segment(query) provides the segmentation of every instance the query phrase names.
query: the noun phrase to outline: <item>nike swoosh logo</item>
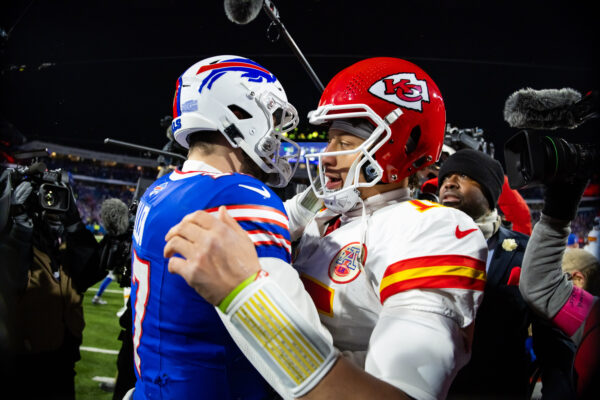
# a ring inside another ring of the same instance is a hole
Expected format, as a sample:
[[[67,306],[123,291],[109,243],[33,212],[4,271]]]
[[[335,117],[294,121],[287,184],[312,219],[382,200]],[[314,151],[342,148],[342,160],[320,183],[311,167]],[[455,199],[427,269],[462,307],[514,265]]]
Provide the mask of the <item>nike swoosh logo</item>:
[[[237,185],[241,187],[255,192],[261,195],[265,198],[270,198],[271,196],[270,192],[263,186],[262,189],[261,189],[254,187],[241,184]]]
[[[465,237],[471,233],[478,230],[478,228],[469,229],[464,231],[462,231],[460,230],[458,224],[456,227],[455,234],[458,239],[461,239]]]

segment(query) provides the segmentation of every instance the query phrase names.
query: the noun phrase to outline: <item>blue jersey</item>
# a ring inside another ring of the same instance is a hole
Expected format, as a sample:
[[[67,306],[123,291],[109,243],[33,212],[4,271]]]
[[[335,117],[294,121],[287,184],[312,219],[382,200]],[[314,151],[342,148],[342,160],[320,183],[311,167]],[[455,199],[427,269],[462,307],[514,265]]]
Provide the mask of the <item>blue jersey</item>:
[[[255,244],[259,257],[277,257],[289,263],[291,249],[287,214],[279,197],[259,181],[247,175],[176,171],[159,179],[146,190],[139,203],[133,237],[131,302],[134,310],[133,319],[134,361],[137,380],[134,399],[173,399],[199,398],[206,399],[264,399],[272,393],[268,385],[245,358],[224,327],[213,306],[200,297],[180,276],[168,272],[168,260],[163,257],[166,233],[186,215],[198,209],[216,213],[219,206],[225,205],[228,211],[248,233]]]

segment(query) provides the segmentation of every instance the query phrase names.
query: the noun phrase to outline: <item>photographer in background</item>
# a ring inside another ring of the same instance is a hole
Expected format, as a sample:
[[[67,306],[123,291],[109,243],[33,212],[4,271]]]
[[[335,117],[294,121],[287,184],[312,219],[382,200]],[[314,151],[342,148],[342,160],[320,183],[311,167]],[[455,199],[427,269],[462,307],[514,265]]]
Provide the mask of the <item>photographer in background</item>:
[[[75,399],[74,382],[75,364],[80,358],[79,348],[84,327],[82,300],[86,289],[103,278],[106,272],[99,268],[98,244],[92,233],[87,230],[81,221],[66,173],[60,170],[48,171],[43,163],[37,163],[27,168],[8,169],[3,172],[0,181],[2,195],[0,230],[0,257],[4,276],[10,280],[3,284],[3,296],[14,312],[7,317],[8,347],[7,370],[2,374],[6,381],[2,392],[18,394],[18,398],[37,399]]]
[[[570,378],[571,392],[558,395],[556,388],[542,387],[542,397],[596,399],[600,391],[600,303],[597,297],[577,285],[572,274],[564,273],[562,267],[564,254],[570,232],[570,224],[574,220],[589,177],[598,174],[600,163],[600,147],[596,144],[571,143],[563,138],[549,135],[547,131],[566,128],[573,129],[590,119],[600,117],[600,104],[598,91],[592,91],[583,96],[571,88],[535,90],[528,88],[517,91],[508,98],[505,105],[504,117],[511,127],[523,129],[505,142],[504,152],[509,180],[512,188],[519,188],[541,184],[545,186],[543,207],[539,221],[534,228],[524,255],[519,289],[524,299],[533,310],[569,336],[577,348],[574,361],[564,373]],[[598,123],[591,127],[594,134],[598,134]]]
[[[535,226],[523,259],[522,272],[519,288],[525,300],[532,309],[549,320],[571,338],[577,347],[574,364],[573,383],[578,398],[592,398],[600,392],[600,304],[598,297],[575,285],[570,274],[564,273],[561,267],[570,229],[570,223],[574,218],[583,192],[587,183],[586,179],[572,177],[568,179],[558,179],[546,185],[543,210],[539,221]]]

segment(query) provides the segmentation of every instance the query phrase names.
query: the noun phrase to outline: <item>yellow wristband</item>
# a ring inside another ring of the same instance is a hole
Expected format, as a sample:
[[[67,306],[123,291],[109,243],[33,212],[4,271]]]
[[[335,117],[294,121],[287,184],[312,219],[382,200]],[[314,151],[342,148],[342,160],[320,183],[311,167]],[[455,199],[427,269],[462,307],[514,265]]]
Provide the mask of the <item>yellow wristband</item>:
[[[258,272],[252,275],[239,284],[235,289],[228,294],[218,306],[219,309],[225,314],[228,307],[235,298],[244,288],[250,284],[257,278]]]

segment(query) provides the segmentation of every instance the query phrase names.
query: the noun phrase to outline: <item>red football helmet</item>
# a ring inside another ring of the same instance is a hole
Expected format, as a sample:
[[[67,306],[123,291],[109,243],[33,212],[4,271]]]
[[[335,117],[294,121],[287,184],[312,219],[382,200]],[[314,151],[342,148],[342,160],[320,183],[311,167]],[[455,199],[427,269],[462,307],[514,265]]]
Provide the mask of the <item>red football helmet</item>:
[[[309,113],[310,123],[315,124],[324,124],[340,119],[347,120],[353,118],[367,119],[374,127],[373,131],[360,147],[351,151],[322,153],[307,156],[311,159],[318,158],[320,182],[316,182],[308,173],[315,192],[329,206],[327,198],[338,197],[343,191],[355,193],[357,188],[372,186],[378,182],[387,183],[394,183],[437,161],[440,155],[444,140],[445,128],[445,107],[440,91],[432,79],[420,68],[410,62],[396,58],[380,57],[363,60],[341,71],[329,82],[322,95],[317,109]],[[323,156],[333,156],[359,151],[363,157],[358,157],[349,174],[343,188],[333,194],[325,190],[325,180],[321,160]],[[358,182],[360,169],[363,169],[368,182]]]

